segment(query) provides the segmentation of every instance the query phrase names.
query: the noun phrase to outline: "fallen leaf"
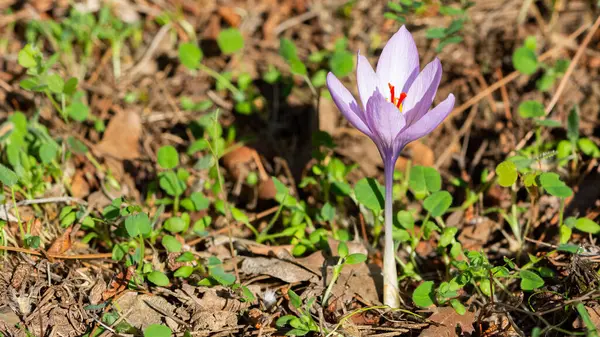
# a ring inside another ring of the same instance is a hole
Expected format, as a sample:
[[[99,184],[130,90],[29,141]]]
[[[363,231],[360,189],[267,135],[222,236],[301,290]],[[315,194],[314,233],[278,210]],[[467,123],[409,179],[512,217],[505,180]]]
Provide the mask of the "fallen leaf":
[[[68,227],[59,237],[55,239],[55,240],[47,251],[49,254],[58,255],[63,254],[71,248],[72,244],[71,238],[71,234],[73,227]]]
[[[224,155],[222,159],[223,165],[233,177],[237,180],[244,179],[250,170],[247,166],[254,160],[255,150],[246,146],[241,146],[236,149],[231,151]]]
[[[251,275],[268,275],[279,279],[288,283],[294,283],[306,281],[315,281],[319,278],[315,274],[293,263],[273,258],[255,257],[248,257],[243,260],[240,268],[240,272]]]
[[[122,270],[117,274],[115,278],[111,281],[107,290],[102,293],[102,299],[105,301],[124,291],[126,289],[130,279],[132,278],[135,272],[135,266],[131,266],[127,268],[125,275]]]
[[[218,13],[230,26],[234,27],[238,27],[241,22],[241,18],[239,14],[235,11],[233,7],[222,6],[224,7],[219,7],[217,11]]]
[[[412,165],[433,166],[435,162],[435,156],[433,150],[428,146],[419,141],[414,141],[416,142],[409,143],[405,148],[404,154],[409,156],[408,160],[407,158],[401,156],[396,163],[395,168],[400,171],[404,172],[410,158]]]
[[[90,191],[90,187],[86,179],[85,179],[83,171],[79,171],[75,173],[75,174],[71,182],[71,188],[72,196],[78,198],[82,199],[89,195]]]
[[[462,244],[464,249],[471,250],[479,250],[487,243],[489,238],[492,233],[498,226],[498,224],[491,220],[486,218],[478,218],[483,220],[481,221],[475,221],[478,222],[470,226],[465,226],[462,230],[458,237],[458,241]]]
[[[228,327],[234,327],[238,325],[237,313],[229,311],[201,311],[194,315],[192,318],[193,327],[194,331],[201,330],[220,331]]]
[[[439,307],[434,314],[429,317],[429,320],[440,325],[432,325],[421,332],[420,337],[459,337],[464,335],[464,333],[472,334],[474,331],[473,324],[475,320],[475,313],[468,311],[463,315],[459,315],[452,307]],[[456,333],[456,327],[459,326],[462,331],[460,335]]]
[[[139,148],[139,143],[142,132],[141,118],[138,114],[130,110],[126,110],[118,109],[116,114],[109,122],[101,142],[97,144],[96,149],[99,153],[121,160],[131,160],[140,157]]]
[[[131,325],[142,330],[148,326],[154,324],[161,324],[165,317],[174,316],[173,313],[175,311],[176,307],[164,298],[156,295],[138,294],[139,293],[129,291],[115,301],[118,308],[120,308],[121,312],[128,313],[128,315],[124,316],[126,321]],[[162,314],[164,312],[166,316]]]

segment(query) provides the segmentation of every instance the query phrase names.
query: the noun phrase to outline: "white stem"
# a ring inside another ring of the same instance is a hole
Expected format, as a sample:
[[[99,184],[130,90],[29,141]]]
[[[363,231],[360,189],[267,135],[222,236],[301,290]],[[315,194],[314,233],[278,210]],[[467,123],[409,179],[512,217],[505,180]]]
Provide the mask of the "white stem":
[[[385,209],[384,213],[385,221],[385,240],[383,268],[383,276],[384,286],[383,290],[384,304],[392,308],[400,308],[400,299],[397,278],[397,274],[395,256],[395,251],[392,234],[393,224],[393,176],[395,164],[395,160],[387,160],[385,164]]]

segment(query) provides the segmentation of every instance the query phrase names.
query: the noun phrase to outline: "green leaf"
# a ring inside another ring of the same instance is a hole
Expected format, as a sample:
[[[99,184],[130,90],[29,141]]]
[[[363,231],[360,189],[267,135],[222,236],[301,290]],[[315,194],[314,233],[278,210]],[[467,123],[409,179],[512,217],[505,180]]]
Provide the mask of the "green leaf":
[[[436,28],[431,28],[427,29],[426,34],[426,38],[433,39],[437,39],[445,37],[447,35],[446,33],[446,29],[442,27],[434,27]]]
[[[458,231],[458,228],[454,227],[448,227],[444,228],[439,240],[439,246],[442,247],[446,247],[451,244],[454,240],[455,236]]]
[[[575,223],[575,228],[579,230],[587,233],[596,234],[600,233],[600,225],[592,220],[591,220],[587,218],[578,218],[576,222]]]
[[[528,118],[541,117],[545,115],[544,109],[543,105],[539,102],[534,100],[529,100],[521,103],[518,108],[518,112],[520,116],[524,118]]]
[[[535,52],[530,49],[526,47],[521,47],[516,49],[512,56],[512,60],[514,68],[520,72],[526,75],[530,75],[536,72],[538,67],[538,61]]]
[[[577,106],[574,106],[571,110],[568,116],[567,125],[567,138],[574,144],[576,143],[579,138],[579,115],[578,110],[579,110]]]
[[[540,288],[544,285],[544,281],[537,273],[527,270],[521,270],[519,273],[521,280],[520,285],[522,290],[529,291]]]
[[[413,214],[407,211],[403,210],[397,213],[396,217],[399,224],[405,229],[410,230],[414,228],[414,219]]]
[[[425,199],[423,203],[423,207],[430,213],[432,217],[437,217],[443,215],[446,211],[452,204],[452,197],[450,193],[446,191],[439,191],[432,194]]]
[[[161,147],[158,151],[157,156],[158,164],[164,169],[172,169],[179,165],[179,155],[177,151],[174,147],[170,145],[166,145]]]
[[[590,337],[598,337],[598,333],[595,322],[592,319],[589,313],[587,308],[585,307],[583,303],[580,302],[576,304],[576,308],[578,313],[581,317],[583,322],[584,322],[587,332],[587,336]]]
[[[222,285],[227,286],[231,285],[231,284],[235,283],[235,275],[227,273],[219,266],[215,267],[212,267],[210,271],[210,275],[219,283]]]
[[[63,92],[67,95],[73,95],[75,92],[77,88],[78,83],[78,79],[74,77],[70,77],[64,85]]]
[[[158,286],[162,286],[163,287],[168,286],[170,282],[167,276],[163,273],[159,271],[153,271],[146,276],[149,281]]]
[[[282,38],[280,41],[279,54],[287,61],[298,59],[296,46],[295,45],[291,40],[286,38]]]
[[[70,117],[77,121],[82,122],[86,120],[89,113],[89,108],[87,105],[80,101],[74,101],[67,107],[66,111],[69,117]]]
[[[182,266],[175,271],[173,275],[176,277],[185,278],[189,277],[193,272],[194,270],[195,269],[191,266]]]
[[[45,142],[40,146],[39,151],[39,156],[43,164],[48,164],[53,161],[56,157],[58,150],[58,148],[54,143],[50,142]]]
[[[244,41],[243,37],[241,33],[238,29],[234,28],[227,28],[229,29],[222,30],[219,34],[217,38],[217,43],[219,47],[224,54],[232,54],[237,52],[244,48]]]
[[[384,207],[384,189],[375,179],[369,178],[364,178],[355,183],[354,191],[356,198],[358,202],[371,210],[375,212],[381,211]]]
[[[171,217],[165,221],[164,228],[168,231],[172,233],[178,233],[184,231],[187,226],[187,225],[183,219],[179,217]]]
[[[337,249],[339,257],[343,258],[347,256],[348,254],[348,248],[345,242],[339,242],[338,249]]]
[[[46,81],[49,90],[54,93],[57,94],[62,93],[64,89],[64,82],[62,78],[57,74],[51,74],[47,76]]]
[[[417,305],[421,307],[428,307],[434,304],[435,297],[434,292],[434,281],[426,281],[419,285],[414,291],[412,296],[413,302]]]
[[[194,192],[190,195],[190,199],[193,204],[194,210],[195,211],[200,211],[204,210],[208,208],[210,204],[210,200],[203,195],[202,193],[198,192]]]
[[[539,179],[542,186],[548,193],[554,196],[565,198],[571,196],[573,192],[562,180],[561,182],[559,175],[555,173],[546,172],[541,174]]]
[[[159,184],[162,189],[168,194],[172,196],[176,196],[180,195],[184,192],[186,187],[185,183],[180,180],[175,172],[171,171],[161,172],[159,175]]]
[[[570,61],[566,59],[561,59],[557,60],[553,68],[556,73],[561,75],[565,73],[567,70],[570,64]]]
[[[457,20],[453,20],[449,26],[445,31],[446,34],[449,35],[453,34],[457,32],[462,29],[463,25],[465,20],[463,19],[455,19]]]
[[[89,151],[88,150],[87,146],[82,142],[76,138],[72,136],[67,137],[67,143],[70,149],[74,152],[80,154],[85,154]]]
[[[147,327],[144,331],[144,337],[170,337],[172,334],[172,330],[167,326],[159,324],[152,324]]]
[[[558,121],[551,119],[534,119],[534,123],[537,125],[545,127],[554,128],[563,126],[562,125],[562,123]]]
[[[162,239],[162,244],[168,252],[180,252],[182,248],[182,244],[174,237],[170,235],[164,235]]]
[[[138,214],[127,216],[125,219],[125,227],[128,234],[131,238],[136,237],[140,235],[144,236],[149,234],[152,230],[150,219],[146,213],[138,213]]]
[[[324,222],[325,221],[330,221],[334,220],[336,214],[336,210],[334,206],[333,206],[328,202],[326,202],[323,206],[320,211],[320,215]]]
[[[524,43],[524,47],[534,52],[537,50],[537,42],[535,36],[529,36],[525,39]]]
[[[18,64],[25,68],[32,68],[36,66],[37,66],[36,58],[37,52],[38,51],[35,51],[31,45],[27,44],[24,48],[19,51],[18,56]]]
[[[7,167],[2,164],[0,164],[0,182],[5,185],[9,187],[11,187],[15,185],[18,181],[18,177],[14,171]]]
[[[358,253],[354,253],[347,256],[344,263],[347,264],[351,265],[354,264],[358,264],[366,261],[367,259],[367,255]]]
[[[190,262],[196,260],[195,256],[190,252],[185,252],[179,256],[176,260],[178,262]]]
[[[456,44],[461,42],[465,39],[461,36],[459,36],[455,35],[444,39],[440,42],[436,48],[437,53],[438,52],[441,52],[445,46],[449,45],[450,44]]]
[[[459,315],[463,315],[466,313],[466,309],[464,305],[458,300],[457,299],[453,299],[449,301],[451,305]]]
[[[329,66],[332,72],[338,77],[343,77],[351,73],[354,68],[354,55],[347,51],[335,51],[329,61]]]
[[[288,295],[290,299],[290,302],[294,308],[299,309],[302,305],[302,301],[301,299],[293,290],[289,289],[288,290]]]
[[[507,160],[500,163],[496,168],[496,173],[498,177],[498,182],[501,186],[505,187],[509,187],[513,185],[516,181],[518,176],[517,171],[517,166],[511,161]]]
[[[577,143],[578,148],[585,154],[594,158],[600,157],[600,150],[596,144],[590,139],[588,138],[580,138]]]
[[[441,188],[441,177],[439,173],[435,168],[416,165],[410,169],[409,186],[415,194],[420,194],[424,195],[430,192],[430,193],[439,191]]]
[[[289,59],[290,70],[295,74],[300,76],[304,76],[307,75],[307,69],[303,62],[298,59],[291,59],[290,61]]]
[[[198,68],[203,57],[202,51],[196,43],[188,42],[186,43],[182,43],[179,47],[178,51],[180,62],[186,67],[193,70]]]
[[[536,87],[541,91],[548,91],[553,86],[556,79],[555,75],[549,72],[545,72],[542,76],[537,82],[536,80]]]

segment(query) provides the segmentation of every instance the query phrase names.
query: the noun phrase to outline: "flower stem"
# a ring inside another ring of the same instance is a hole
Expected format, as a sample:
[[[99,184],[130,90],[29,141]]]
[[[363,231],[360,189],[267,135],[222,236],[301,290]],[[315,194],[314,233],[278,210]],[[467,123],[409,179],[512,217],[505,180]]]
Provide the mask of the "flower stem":
[[[384,304],[392,308],[400,308],[400,301],[397,277],[395,255],[395,251],[392,234],[393,224],[393,176],[395,164],[395,160],[385,160],[384,172],[385,174],[385,209],[384,213],[385,221],[385,237],[384,241],[385,245],[384,250],[383,273],[384,289],[383,287]]]

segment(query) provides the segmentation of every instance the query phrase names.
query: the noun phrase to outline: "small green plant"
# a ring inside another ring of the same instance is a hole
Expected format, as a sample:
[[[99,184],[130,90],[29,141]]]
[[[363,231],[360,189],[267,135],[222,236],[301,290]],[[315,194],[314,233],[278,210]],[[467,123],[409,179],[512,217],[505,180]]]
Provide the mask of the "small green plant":
[[[114,76],[117,80],[121,75],[121,51],[127,39],[139,33],[140,27],[139,23],[132,24],[128,24],[120,20],[113,15],[112,14],[110,8],[105,6],[100,11],[98,21],[98,38],[109,41],[112,51],[112,60]]]
[[[318,332],[319,328],[317,324],[310,313],[311,308],[316,298],[310,298],[303,307],[302,304],[302,300],[295,292],[290,289],[289,288],[288,293],[291,305],[299,312],[299,316],[297,317],[293,315],[285,315],[279,318],[276,322],[276,326],[281,328],[289,325],[292,329],[286,332],[286,335],[295,336],[303,336],[311,332]]]
[[[172,203],[175,213],[179,212],[180,198],[186,189],[186,182],[190,175],[190,174],[186,169],[180,168],[175,170],[179,165],[179,155],[177,151],[173,146],[168,145],[160,148],[157,154],[157,161],[159,166],[163,171],[160,172],[158,176],[161,189],[174,199],[165,199],[161,200],[161,203]]]
[[[537,55],[537,42],[534,36],[528,36],[523,45],[515,50],[512,56],[512,62],[515,69],[524,74],[528,75],[532,75],[541,67],[544,71],[542,77],[535,83],[539,91],[549,91],[553,86],[556,80],[564,75],[569,65],[569,61],[564,59],[557,60],[553,66],[540,62]]]
[[[340,242],[338,246],[338,252],[339,258],[337,264],[333,267],[332,276],[329,284],[323,297],[322,303],[323,307],[326,307],[332,290],[335,283],[339,277],[344,266],[349,265],[361,263],[367,260],[367,256],[359,253],[349,254],[347,245],[343,242]]]

